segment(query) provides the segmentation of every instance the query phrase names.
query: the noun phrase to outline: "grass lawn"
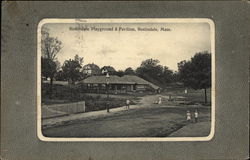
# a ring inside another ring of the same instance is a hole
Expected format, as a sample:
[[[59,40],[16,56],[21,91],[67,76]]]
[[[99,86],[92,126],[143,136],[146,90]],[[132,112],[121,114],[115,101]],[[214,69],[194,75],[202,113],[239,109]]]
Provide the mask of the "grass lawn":
[[[191,105],[199,103],[197,104],[199,104],[210,106],[211,104],[211,88],[207,89],[207,103],[205,104],[205,95],[204,90],[200,90],[188,89],[188,92],[186,93],[184,92],[185,88],[184,87],[180,88],[171,88],[166,90],[161,94],[167,96],[171,95],[175,102],[176,100],[176,102],[180,101],[180,105],[182,100],[183,104],[187,104]]]

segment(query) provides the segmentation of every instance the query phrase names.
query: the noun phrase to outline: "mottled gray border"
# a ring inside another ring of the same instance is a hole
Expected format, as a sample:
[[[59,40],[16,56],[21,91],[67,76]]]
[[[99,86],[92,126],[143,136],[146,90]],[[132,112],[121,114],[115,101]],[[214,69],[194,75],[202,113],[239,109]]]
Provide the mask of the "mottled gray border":
[[[249,141],[249,84],[248,80],[249,70],[249,29],[249,2],[175,2],[171,1],[169,2],[4,2],[2,5],[2,19],[1,80],[1,156],[5,159],[64,159],[157,159],[245,159],[248,157]],[[211,141],[205,142],[44,142],[39,140],[36,135],[36,126],[36,61],[37,57],[36,46],[37,35],[36,31],[38,23],[42,18],[210,18],[214,20],[216,33],[216,110],[216,121],[215,136]]]

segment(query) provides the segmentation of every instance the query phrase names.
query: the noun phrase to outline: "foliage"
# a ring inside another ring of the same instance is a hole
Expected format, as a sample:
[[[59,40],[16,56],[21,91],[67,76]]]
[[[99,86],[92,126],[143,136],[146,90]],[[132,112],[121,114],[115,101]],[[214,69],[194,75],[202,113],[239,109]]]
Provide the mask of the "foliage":
[[[62,47],[62,42],[57,39],[58,38],[50,37],[48,28],[44,27],[42,27],[41,45],[41,49],[42,55],[41,64],[42,76],[46,77],[46,78],[50,77],[50,91],[51,91],[50,95],[52,95],[52,91],[53,79],[56,73],[60,66],[60,64],[56,59],[57,54],[58,54]]]
[[[46,76],[46,80],[49,76],[50,79],[53,79],[55,74],[57,71],[57,63],[50,59],[46,58],[43,58],[42,56],[41,62],[41,66],[42,70],[41,68],[42,74],[45,78]]]
[[[190,59],[192,60],[188,61],[180,61],[182,62],[178,63],[178,67],[180,78],[184,84],[185,86],[190,87],[194,89],[203,89],[211,87],[211,54],[207,52],[201,52],[196,54],[195,55],[195,56]]]
[[[115,75],[116,73],[116,69],[115,71],[114,67],[110,66],[104,66],[101,68],[102,74],[106,74],[107,71],[110,75]]]
[[[120,77],[124,76],[125,73],[121,70],[119,70],[114,74]]]
[[[159,64],[160,61],[156,59],[148,59],[144,61],[142,61],[141,66],[136,69],[136,74],[144,79],[156,84],[163,86],[164,86],[172,81],[173,71],[168,68],[167,66],[163,66]]]
[[[73,85],[76,81],[81,79],[82,78],[82,74],[81,70],[83,61],[83,58],[78,56],[79,55],[75,55],[74,59],[70,59],[65,61],[62,67],[62,71],[64,75],[68,81],[72,81],[72,83]]]
[[[172,78],[172,82],[179,82],[180,80],[179,72],[175,71],[176,72],[173,72]]]
[[[160,76],[162,80],[162,84],[163,83],[166,82],[164,83],[169,83],[173,81],[173,71],[168,68],[169,67],[164,66],[162,70],[162,74],[161,72]]]
[[[66,75],[64,74],[62,70],[59,70],[55,75],[55,79],[58,81],[66,81],[67,79]]]
[[[211,54],[206,51],[204,52],[202,52],[196,53],[194,57],[192,57],[190,61],[181,61],[178,65],[179,74],[180,78],[186,87],[190,87],[194,89],[204,89],[205,93],[205,103],[207,102],[206,91],[207,88],[211,87]]]
[[[47,28],[43,27],[42,30],[42,38],[41,45],[42,57],[53,60],[53,61],[56,60],[56,57],[60,50],[61,50],[62,46],[62,42],[56,38],[52,37],[50,37],[49,33]]]
[[[125,68],[124,75],[135,75],[136,74],[134,70],[130,67],[129,66],[126,70]]]

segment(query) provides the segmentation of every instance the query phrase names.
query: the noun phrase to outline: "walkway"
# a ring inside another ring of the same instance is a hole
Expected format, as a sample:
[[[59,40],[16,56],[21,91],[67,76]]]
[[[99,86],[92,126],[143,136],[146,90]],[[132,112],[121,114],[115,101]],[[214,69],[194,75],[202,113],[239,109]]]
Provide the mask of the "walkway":
[[[198,137],[202,135],[209,135],[211,126],[211,122],[209,121],[207,121],[205,122],[191,123],[185,126],[169,135],[169,137]]]
[[[72,122],[78,120],[84,119],[88,119],[102,117],[107,115],[111,115],[115,113],[121,111],[125,111],[126,109],[124,105],[123,107],[121,107],[109,109],[109,113],[108,114],[107,110],[94,111],[90,112],[75,114],[74,114],[67,116],[57,117],[53,118],[45,119],[42,120],[42,124],[43,128],[47,128],[53,126],[61,125],[63,124]],[[135,109],[140,108],[143,106],[137,105],[130,105],[130,109]]]

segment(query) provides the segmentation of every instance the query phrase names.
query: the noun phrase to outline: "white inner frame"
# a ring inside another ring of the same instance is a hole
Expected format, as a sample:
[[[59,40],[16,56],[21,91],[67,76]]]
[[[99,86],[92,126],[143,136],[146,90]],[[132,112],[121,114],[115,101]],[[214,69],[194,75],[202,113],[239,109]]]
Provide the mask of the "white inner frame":
[[[126,142],[133,141],[141,141],[145,142],[150,141],[208,141],[212,139],[214,135],[215,131],[215,26],[214,22],[210,19],[206,18],[142,18],[132,19],[128,18],[118,19],[55,19],[43,19],[39,22],[37,30],[37,135],[40,140],[45,141],[63,141],[61,142],[70,141],[98,141],[102,142],[109,141],[107,142],[122,141]],[[211,127],[210,134],[206,137],[158,137],[152,138],[146,137],[118,138],[61,138],[55,138],[47,137],[43,136],[42,132],[41,103],[41,45],[41,29],[44,24],[49,23],[136,23],[148,23],[146,22],[154,23],[208,23],[210,26],[211,45],[212,67],[212,76],[211,99]]]

